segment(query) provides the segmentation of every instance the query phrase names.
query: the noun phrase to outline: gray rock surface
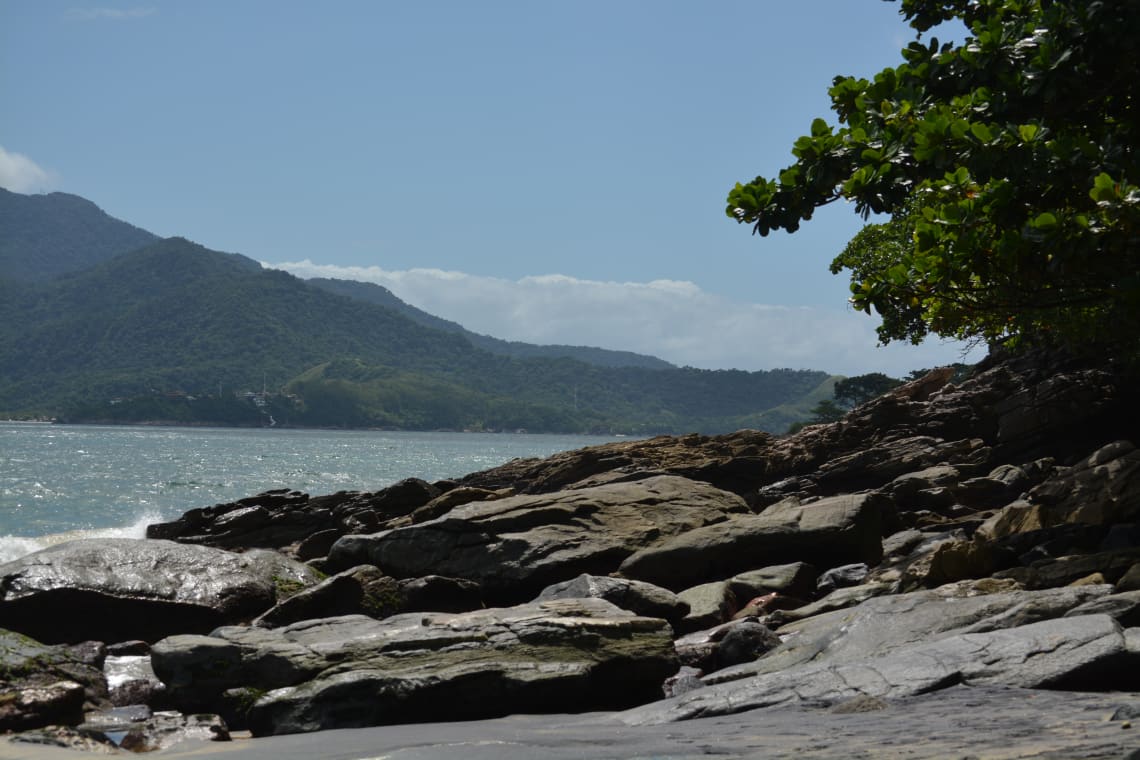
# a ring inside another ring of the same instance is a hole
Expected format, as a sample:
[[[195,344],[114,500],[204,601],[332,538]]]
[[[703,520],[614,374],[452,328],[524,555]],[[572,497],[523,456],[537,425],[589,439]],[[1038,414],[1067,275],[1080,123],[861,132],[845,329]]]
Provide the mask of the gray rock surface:
[[[628,711],[620,719],[632,725],[654,724],[714,715],[726,715],[798,701],[830,705],[861,696],[898,699],[947,688],[958,683],[1006,685],[1027,688],[1076,686],[1099,682],[1120,668],[1131,669],[1140,665],[1128,649],[1121,626],[1105,614],[1047,620],[1015,628],[963,634],[901,646],[877,656],[855,660],[834,657],[806,665],[720,683],[667,700]]]
[[[815,591],[818,572],[815,567],[805,562],[795,562],[779,565],[767,566],[737,574],[728,581],[738,600],[745,604],[752,598],[774,592],[778,592],[794,597],[807,598]]]
[[[716,581],[695,586],[681,591],[677,596],[689,607],[689,611],[676,627],[677,633],[684,634],[713,627],[730,620],[738,609],[737,601],[728,581]]]
[[[959,597],[956,587],[875,597],[853,607],[820,614],[787,624],[775,630],[784,640],[784,644],[760,660],[710,675],[707,681],[714,683],[740,679],[811,665],[837,665],[856,664],[880,657],[903,647],[953,636],[1011,628],[1062,617],[1068,611],[1092,600],[1107,596],[1113,589],[1109,586],[1087,586],[1028,592],[1022,591]]]
[[[248,722],[255,735],[286,733],[447,717],[472,718],[517,712],[583,710],[636,704],[660,695],[661,683],[678,668],[670,628],[663,619],[638,617],[600,599],[558,599],[507,608],[456,614],[432,613],[403,614],[379,620],[355,615],[303,622],[271,630],[234,626],[217,629],[211,636],[175,636],[156,643],[151,662],[175,704],[193,711],[231,689],[246,689],[260,695],[248,709]]]
[[[789,499],[771,506],[758,515],[743,515],[700,528],[695,528],[641,550],[622,562],[620,572],[627,577],[643,580],[672,589],[680,589],[765,566],[785,562],[802,561],[818,566],[830,566],[848,561],[876,563],[882,558],[881,500],[873,494],[851,494],[831,497],[804,504]]]
[[[317,582],[316,572],[275,552],[259,551],[237,554],[223,550],[159,540],[117,538],[111,539],[85,539],[58,544],[0,566],[0,625],[49,643],[95,640],[111,642],[133,639],[152,641],[172,633],[207,631],[219,625],[250,619],[273,605],[282,590],[295,590]]]
[[[779,760],[849,760],[853,758],[1037,758],[1041,760],[1123,760],[1138,748],[1136,717],[1140,715],[1140,694],[1061,692],[1000,687],[958,685],[934,693],[897,700],[881,700],[880,709],[858,712],[842,709],[848,702],[832,707],[797,704],[685,721],[668,725],[628,726],[608,714],[519,716],[491,720],[390,726],[232,741],[189,743],[165,750],[161,757],[171,760],[310,760],[314,758],[412,760],[601,760],[647,758],[705,760],[710,757]],[[75,751],[43,743],[31,744],[24,735],[0,741],[0,757],[4,760],[76,760]]]
[[[742,498],[706,484],[675,476],[657,476],[634,481],[535,495],[525,495],[465,504],[436,519],[375,534],[344,536],[335,543],[329,555],[330,568],[343,568],[359,564],[374,564],[393,577],[408,578],[435,573],[479,582],[489,599],[513,602],[531,598],[547,586],[585,573],[604,575],[616,570],[621,561],[637,550],[701,526],[725,520],[731,514],[748,512]]]
[[[573,579],[547,587],[534,601],[567,598],[601,598],[623,609],[644,617],[654,617],[666,619],[674,626],[690,612],[688,603],[669,590],[648,583],[620,578],[583,574]]]

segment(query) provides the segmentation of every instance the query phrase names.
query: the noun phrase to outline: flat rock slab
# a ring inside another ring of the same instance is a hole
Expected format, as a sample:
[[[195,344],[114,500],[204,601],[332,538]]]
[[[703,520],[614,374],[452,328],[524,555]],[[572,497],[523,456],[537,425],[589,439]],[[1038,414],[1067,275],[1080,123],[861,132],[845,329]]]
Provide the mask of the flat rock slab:
[[[601,599],[556,599],[508,608],[462,613],[408,613],[377,620],[358,615],[301,622],[280,628],[222,627],[209,636],[173,636],[154,645],[151,661],[176,706],[193,711],[215,702],[223,691],[243,688],[256,697],[247,708],[248,725],[258,736],[443,718],[474,718],[522,712],[556,712],[632,706],[657,698],[664,679],[676,671],[678,664],[669,625],[665,620],[635,616]]]
[[[271,607],[284,589],[293,591],[318,582],[315,570],[270,551],[259,550],[240,554],[212,548],[158,540],[115,538],[78,540],[59,544],[0,566],[0,627],[16,630],[46,643],[74,643],[87,640],[114,642],[137,639],[153,641],[176,632],[206,632],[217,626],[251,618]]]
[[[981,633],[965,634],[901,647],[876,658],[835,664],[809,664],[749,678],[721,683],[626,712],[621,719],[632,725],[658,724],[801,702],[832,705],[856,698],[900,699],[941,690],[956,684],[994,684],[1033,688],[1064,688],[1071,685],[1111,688],[1113,676],[1123,677],[1135,689],[1140,689],[1140,664],[1128,647],[1122,628],[1107,614],[1050,620],[1014,628]]]
[[[993,631],[1061,617],[1073,609],[1111,594],[1112,586],[1100,585],[1032,591],[1017,591],[971,596],[959,596],[954,587],[875,597],[856,606],[813,616],[786,625],[776,630],[785,643],[764,658],[710,675],[706,680],[713,683],[780,671],[808,664],[856,664],[891,652],[903,646],[931,641],[955,635]]]
[[[1124,728],[1125,721],[1112,715],[1131,709],[1140,712],[1140,694],[1065,693],[1011,688],[957,686],[934,694],[864,706],[881,708],[860,712],[797,706],[693,720],[667,726],[632,727],[618,724],[608,714],[517,716],[493,720],[393,726],[241,740],[225,743],[194,743],[166,750],[161,757],[173,760],[310,760],[316,757],[361,760],[381,757],[391,760],[581,760],[656,758],[676,760],[705,760],[709,757],[803,760],[893,758],[1005,757],[1082,760],[1121,760],[1140,745],[1140,727]],[[76,752],[0,740],[0,757],[4,760],[76,760]]]

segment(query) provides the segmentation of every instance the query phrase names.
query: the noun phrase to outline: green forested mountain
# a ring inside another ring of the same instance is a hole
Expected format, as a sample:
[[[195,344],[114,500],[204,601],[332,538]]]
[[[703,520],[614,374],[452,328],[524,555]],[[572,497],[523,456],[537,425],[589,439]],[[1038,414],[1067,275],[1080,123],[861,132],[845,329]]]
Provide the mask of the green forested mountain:
[[[115,258],[84,271],[35,286],[11,288],[1,307],[0,346],[4,364],[0,382],[0,405],[9,410],[53,405],[63,394],[70,398],[132,395],[157,390],[261,389],[263,382],[276,388],[307,368],[343,356],[367,357],[371,361],[418,370],[437,369],[472,351],[463,338],[423,328],[387,310],[327,294],[286,273],[269,270],[242,256],[213,252],[183,239],[171,238]]]
[[[525,358],[487,351],[473,345],[465,331],[430,327],[399,312],[357,296],[340,295],[280,271],[267,270],[244,256],[214,252],[180,237],[154,241],[78,270],[72,247],[55,278],[21,278],[7,267],[0,269],[0,415],[45,415],[76,421],[274,424],[417,429],[512,429],[641,433],[731,430],[746,425],[783,429],[785,420],[765,425],[764,411],[777,407],[791,408],[828,378],[824,372],[783,370],[768,372],[717,371],[637,366],[601,366],[562,356]],[[38,247],[50,259],[50,245]]]
[[[63,273],[82,270],[120,254],[157,241],[156,235],[109,216],[91,202],[78,196],[62,193],[39,195],[23,195],[0,188],[0,273],[6,278],[22,281],[46,280]]]
[[[561,345],[538,345],[515,341],[508,341],[472,332],[457,323],[432,315],[406,303],[382,286],[373,283],[327,278],[309,278],[308,282],[325,290],[390,308],[425,326],[463,335],[476,347],[497,354],[522,358],[570,358],[599,366],[614,367],[641,367],[653,369],[676,368],[672,364],[656,357],[628,351],[622,351],[583,346]]]

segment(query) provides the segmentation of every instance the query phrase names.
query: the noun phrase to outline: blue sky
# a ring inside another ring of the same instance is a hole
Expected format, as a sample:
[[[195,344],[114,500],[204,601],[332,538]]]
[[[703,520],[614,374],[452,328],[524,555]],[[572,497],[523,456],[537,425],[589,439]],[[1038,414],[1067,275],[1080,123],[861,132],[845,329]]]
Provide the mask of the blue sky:
[[[871,75],[898,60],[898,50],[911,36],[894,3],[877,0],[810,0],[707,3],[627,0],[560,2],[304,2],[249,0],[117,3],[110,0],[0,0],[0,185],[22,192],[66,191],[87,197],[112,215],[163,235],[178,235],[299,273],[372,279],[421,308],[499,337],[537,342],[582,343],[655,354],[680,364],[717,368],[811,367],[846,374],[880,370],[896,374],[960,358],[956,344],[875,349],[874,320],[846,309],[846,278],[829,274],[826,265],[863,223],[847,205],[825,209],[795,234],[758,238],[724,216],[725,195],[734,182],[774,174],[790,162],[790,146],[816,116],[828,116],[826,90],[835,74]]]

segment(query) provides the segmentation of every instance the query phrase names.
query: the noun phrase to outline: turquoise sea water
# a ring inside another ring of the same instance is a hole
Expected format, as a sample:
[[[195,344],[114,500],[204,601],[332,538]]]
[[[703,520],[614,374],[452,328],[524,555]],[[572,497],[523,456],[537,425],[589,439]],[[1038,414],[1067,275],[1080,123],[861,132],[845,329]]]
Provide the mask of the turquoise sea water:
[[[231,501],[276,488],[296,489],[315,495],[344,490],[376,490],[405,477],[419,477],[429,481],[461,475],[499,465],[514,458],[542,456],[611,440],[603,437],[550,435],[204,428],[70,426],[30,423],[0,423],[0,563],[64,538],[82,535],[142,536],[147,524],[175,518],[188,509]]]

